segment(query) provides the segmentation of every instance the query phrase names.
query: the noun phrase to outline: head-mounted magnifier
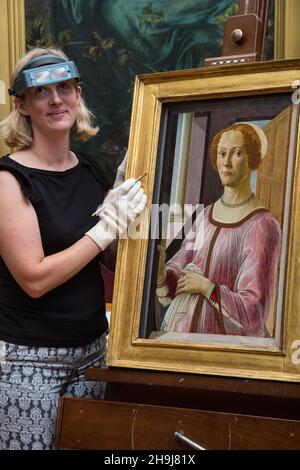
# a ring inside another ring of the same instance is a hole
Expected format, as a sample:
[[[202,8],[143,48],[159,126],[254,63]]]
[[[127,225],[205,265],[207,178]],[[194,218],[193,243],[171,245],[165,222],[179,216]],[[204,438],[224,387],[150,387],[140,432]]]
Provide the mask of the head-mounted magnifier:
[[[73,61],[68,61],[62,58],[52,54],[44,55],[30,61],[17,75],[14,81],[12,88],[8,90],[9,94],[15,96],[19,96],[28,88],[56,83],[67,80],[75,79],[80,81],[80,76],[77,67]]]

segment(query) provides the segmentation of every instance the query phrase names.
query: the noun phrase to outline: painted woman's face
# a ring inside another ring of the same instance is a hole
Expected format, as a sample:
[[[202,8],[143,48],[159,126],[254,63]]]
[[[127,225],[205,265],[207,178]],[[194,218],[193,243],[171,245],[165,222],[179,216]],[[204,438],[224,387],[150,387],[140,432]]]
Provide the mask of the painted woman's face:
[[[248,164],[248,158],[245,147],[243,135],[240,131],[230,130],[230,131],[223,133],[219,142],[217,153],[217,166],[221,181],[223,186],[234,187],[240,185],[241,183],[250,181],[251,171]]]

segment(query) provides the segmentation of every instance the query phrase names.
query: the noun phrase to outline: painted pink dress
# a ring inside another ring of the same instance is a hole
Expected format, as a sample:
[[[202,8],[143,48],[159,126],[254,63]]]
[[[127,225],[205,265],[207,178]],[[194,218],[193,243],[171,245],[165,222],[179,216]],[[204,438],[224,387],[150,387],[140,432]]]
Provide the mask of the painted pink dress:
[[[263,337],[267,336],[265,325],[268,316],[273,306],[276,287],[281,243],[281,230],[279,224],[267,210],[263,209],[256,210],[237,223],[227,224],[214,221],[212,216],[213,206],[207,206],[197,218],[196,223],[203,223],[204,237],[200,237],[192,231],[188,235],[190,241],[184,240],[180,249],[173,258],[166,263],[167,274],[166,283],[169,289],[169,296],[173,299],[181,269],[190,263],[196,265],[204,275],[216,285],[212,298],[208,300],[200,294],[193,294],[189,296],[186,312],[176,324],[171,331],[251,336]]]

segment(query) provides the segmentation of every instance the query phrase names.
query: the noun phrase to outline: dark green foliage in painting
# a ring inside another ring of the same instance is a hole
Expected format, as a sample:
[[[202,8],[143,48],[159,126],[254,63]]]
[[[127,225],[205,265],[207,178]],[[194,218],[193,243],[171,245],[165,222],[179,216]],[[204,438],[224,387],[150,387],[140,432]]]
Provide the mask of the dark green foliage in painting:
[[[158,25],[164,18],[164,16],[163,11],[154,11],[153,9],[152,2],[150,2],[142,9],[142,13],[141,18],[139,22],[139,26],[141,29]]]
[[[221,15],[216,18],[216,23],[219,28],[224,28],[225,24],[229,19],[232,15],[233,16],[237,15],[238,9],[238,4],[239,3],[235,2]]]
[[[236,14],[238,1],[230,0],[65,0],[26,0],[27,43],[29,48],[37,46],[54,44],[61,48],[78,64],[84,83],[84,95],[89,106],[97,117],[97,123],[101,129],[98,136],[85,144],[74,143],[73,149],[80,148],[97,156],[110,179],[113,180],[116,167],[125,153],[128,139],[134,78],[137,74],[170,70],[193,68],[202,66],[205,57],[220,56],[224,24],[230,16]],[[270,59],[273,55],[274,0],[270,0],[270,22],[269,35],[266,42],[266,58]]]

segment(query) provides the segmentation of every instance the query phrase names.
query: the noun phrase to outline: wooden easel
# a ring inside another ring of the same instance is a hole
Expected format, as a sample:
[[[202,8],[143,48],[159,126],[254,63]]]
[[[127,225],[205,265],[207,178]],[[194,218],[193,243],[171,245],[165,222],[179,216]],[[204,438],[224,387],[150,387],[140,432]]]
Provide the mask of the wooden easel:
[[[109,449],[113,450],[130,449],[166,449],[170,450],[211,449],[300,449],[300,384],[281,382],[205,376],[179,373],[112,368],[104,370],[89,369],[86,374],[86,380],[107,381],[106,400],[95,400],[60,398],[56,440],[56,448],[85,449]],[[206,59],[205,66],[231,65],[258,61],[262,59],[267,20],[268,0],[240,0],[237,16],[231,17],[225,27],[224,36],[223,57]]]
[[[267,27],[268,9],[269,0],[239,0],[238,15],[230,17],[225,26],[224,31],[223,49],[221,57],[211,58],[205,60],[205,66],[232,65],[259,61],[263,59],[264,44]]]

